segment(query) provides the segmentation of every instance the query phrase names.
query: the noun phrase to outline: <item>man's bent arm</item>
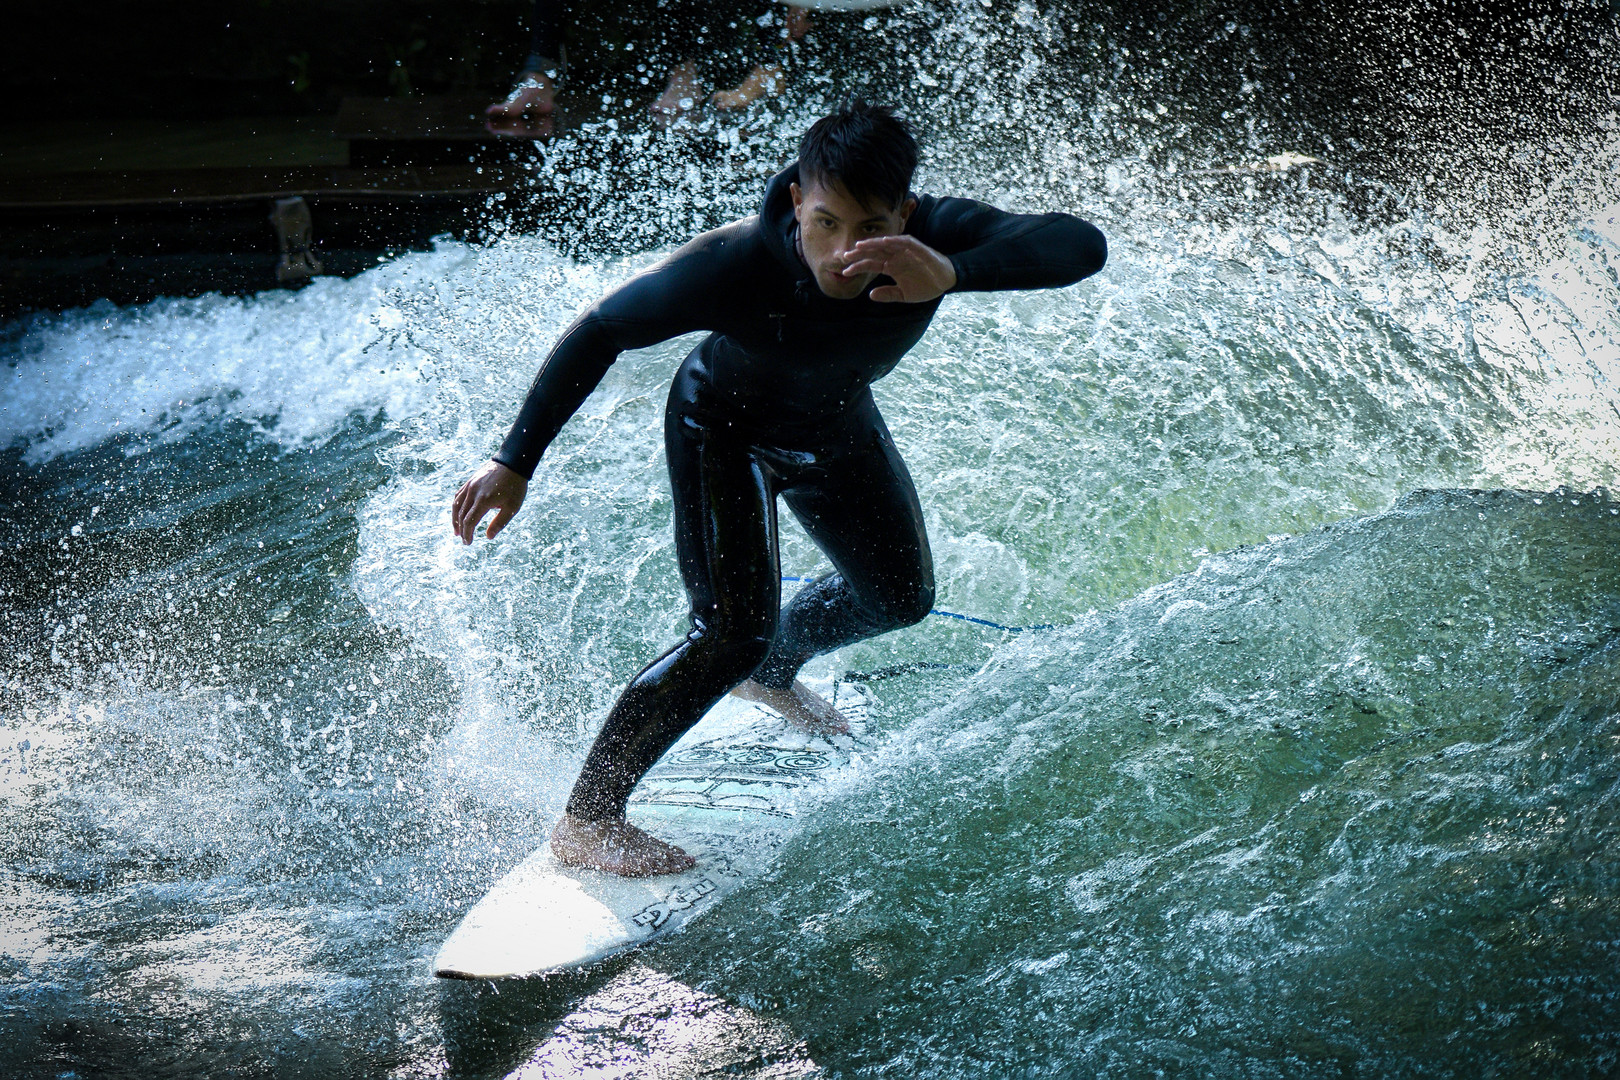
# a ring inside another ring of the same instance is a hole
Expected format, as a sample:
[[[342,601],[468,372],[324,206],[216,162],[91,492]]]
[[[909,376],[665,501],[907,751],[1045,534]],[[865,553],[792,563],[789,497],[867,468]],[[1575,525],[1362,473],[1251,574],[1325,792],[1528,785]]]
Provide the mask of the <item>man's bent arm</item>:
[[[957,281],[953,291],[982,291],[1063,287],[1100,271],[1106,260],[1107,244],[1101,231],[1088,222],[1067,213],[1027,215],[1009,213],[983,203],[961,198],[940,198],[932,205],[918,237],[947,256],[956,272]]]
[[[710,301],[720,287],[718,271],[726,241],[711,233],[696,239],[660,265],[641,274],[591,307],[570,326],[538,371],[515,421],[493,460],[530,479],[548,445],[594,389],[623,350],[642,348],[705,327]]]

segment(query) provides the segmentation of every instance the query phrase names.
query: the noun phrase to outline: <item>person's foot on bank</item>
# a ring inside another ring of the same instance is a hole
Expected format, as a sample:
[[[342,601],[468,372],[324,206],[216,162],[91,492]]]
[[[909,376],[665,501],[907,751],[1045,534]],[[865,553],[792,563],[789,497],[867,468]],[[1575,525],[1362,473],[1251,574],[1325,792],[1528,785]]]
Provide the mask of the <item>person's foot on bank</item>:
[[[551,77],[542,72],[526,71],[519,74],[515,87],[504,100],[488,106],[486,116],[493,122],[514,121],[527,117],[547,115],[555,111],[556,84]]]
[[[742,108],[766,96],[778,96],[785,86],[785,73],[781,67],[774,65],[756,65],[738,86],[732,89],[716,91],[709,99],[711,104],[718,109],[726,110]]]
[[[485,130],[491,134],[501,137],[526,139],[539,141],[549,139],[556,134],[557,126],[557,117],[552,114],[535,115],[531,114],[511,118],[503,117],[486,117]]]
[[[558,861],[567,866],[591,868],[626,877],[647,877],[679,873],[694,867],[697,861],[678,847],[658,839],[623,819],[600,822],[583,821],[565,813],[551,834],[550,845]]]
[[[649,111],[655,120],[666,124],[671,123],[696,107],[702,96],[702,88],[694,61],[686,60],[671,69],[665,89],[662,94],[649,105]]]
[[[808,734],[822,737],[849,734],[851,729],[846,718],[831,704],[800,681],[795,680],[791,688],[784,689],[767,686],[750,679],[737,686],[731,693],[744,699],[765,705],[779,714],[792,726]]]

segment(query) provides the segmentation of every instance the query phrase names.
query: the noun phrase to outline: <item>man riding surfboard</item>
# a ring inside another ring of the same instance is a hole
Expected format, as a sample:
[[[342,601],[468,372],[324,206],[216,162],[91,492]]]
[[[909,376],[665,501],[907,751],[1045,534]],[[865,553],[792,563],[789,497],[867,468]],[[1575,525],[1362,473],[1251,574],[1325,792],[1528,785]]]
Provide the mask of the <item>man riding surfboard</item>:
[[[550,840],[559,861],[629,876],[677,873],[694,865],[690,855],[628,823],[624,814],[631,791],[661,755],[729,691],[763,702],[802,728],[827,734],[848,729],[836,710],[794,678],[810,657],[922,620],[934,602],[932,561],[917,493],[869,391],[920,339],[949,292],[1063,287],[1097,272],[1106,260],[1106,243],[1099,229],[1070,214],[1016,215],[970,200],[910,193],[918,148],[906,124],[886,107],[853,102],[816,122],[801,139],[798,161],[769,180],[759,213],[702,235],[593,305],[572,324],[546,358],[499,452],[459,489],[452,507],[453,529],[469,545],[479,522],[493,512],[486,535],[493,539],[521,508],[529,480],[548,445],[621,353],[696,331],[708,331],[674,376],[665,414],[665,442],[673,495],[677,558],[691,603],[691,631],[636,675],[609,712]],[[781,607],[776,506],[779,495],[835,568]]]

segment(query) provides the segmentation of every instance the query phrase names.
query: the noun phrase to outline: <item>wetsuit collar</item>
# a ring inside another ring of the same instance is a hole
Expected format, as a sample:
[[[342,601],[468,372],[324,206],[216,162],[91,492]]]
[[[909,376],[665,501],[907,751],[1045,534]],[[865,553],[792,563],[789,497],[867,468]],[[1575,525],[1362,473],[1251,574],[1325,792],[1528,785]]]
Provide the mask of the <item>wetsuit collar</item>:
[[[796,161],[771,178],[767,185],[759,213],[759,218],[764,241],[775,257],[797,278],[812,278],[813,274],[800,256],[797,249],[797,222],[794,216],[790,185],[798,181],[799,167]]]

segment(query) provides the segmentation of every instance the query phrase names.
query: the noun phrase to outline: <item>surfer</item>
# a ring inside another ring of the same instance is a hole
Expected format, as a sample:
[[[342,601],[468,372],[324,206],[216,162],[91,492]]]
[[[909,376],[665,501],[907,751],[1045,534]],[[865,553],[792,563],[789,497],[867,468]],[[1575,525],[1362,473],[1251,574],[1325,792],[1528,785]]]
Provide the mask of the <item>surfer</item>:
[[[848,730],[837,710],[794,678],[810,657],[920,621],[934,603],[932,562],[918,496],[869,390],[919,341],[947,292],[1064,287],[1097,272],[1107,256],[1104,236],[1093,225],[1065,213],[1018,215],[970,200],[910,193],[918,148],[905,123],[884,106],[853,102],[816,122],[800,141],[798,160],[768,181],[759,213],[702,235],[593,305],[571,325],[543,363],[499,452],[461,487],[452,504],[453,529],[466,544],[489,513],[488,538],[494,538],[522,507],[528,483],[546,448],[623,350],[641,348],[693,331],[708,332],[675,373],[665,412],[665,443],[673,495],[677,559],[691,603],[691,631],[633,678],[604,721],[550,842],[560,861],[634,877],[679,872],[694,865],[689,855],[631,825],[624,817],[630,792],[661,755],[729,690],[766,703],[803,729],[829,734]],[[781,609],[776,498],[780,495],[835,569],[807,585]]]

